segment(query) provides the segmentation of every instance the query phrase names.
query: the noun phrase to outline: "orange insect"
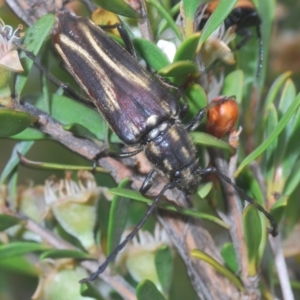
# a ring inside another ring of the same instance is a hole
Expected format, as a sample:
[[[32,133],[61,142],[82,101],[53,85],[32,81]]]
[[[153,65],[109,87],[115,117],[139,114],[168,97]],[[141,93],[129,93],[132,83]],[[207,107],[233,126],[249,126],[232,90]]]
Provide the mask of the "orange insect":
[[[234,97],[229,97],[227,101],[218,105],[217,105],[212,108],[208,110],[206,126],[206,131],[212,135],[218,138],[222,137],[228,133],[231,132],[234,127],[239,115],[239,109]],[[218,101],[225,96],[219,96],[212,101]]]

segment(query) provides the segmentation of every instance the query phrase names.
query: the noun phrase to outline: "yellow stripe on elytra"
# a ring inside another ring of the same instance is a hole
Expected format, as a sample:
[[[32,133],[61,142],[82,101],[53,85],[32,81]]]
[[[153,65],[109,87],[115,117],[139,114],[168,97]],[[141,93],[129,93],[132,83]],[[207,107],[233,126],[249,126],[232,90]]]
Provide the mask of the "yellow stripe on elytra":
[[[109,67],[121,77],[122,77],[127,81],[133,82],[145,90],[145,91],[150,92],[150,88],[149,80],[146,80],[151,78],[147,72],[146,72],[141,68],[140,68],[143,73],[143,75],[134,73],[132,71],[121,64],[111,59],[103,50],[93,37],[93,35],[89,30],[88,26],[84,25],[83,24],[81,29],[86,37],[89,41],[91,43],[91,47],[93,47],[105,61]],[[91,26],[95,26],[94,24],[90,23]],[[98,29],[100,28],[95,27]]]
[[[107,77],[102,67],[97,67],[97,63],[91,55],[89,55],[88,51],[81,47],[67,36],[63,34],[60,34],[60,40],[61,44],[63,44],[78,55],[79,54],[85,62],[87,68],[91,68],[95,76],[103,88],[102,89],[105,94],[107,99],[105,99],[106,103],[105,103],[112,111],[116,109],[121,109],[118,103],[116,100],[117,96],[115,94],[114,85],[108,76]],[[92,97],[79,76],[77,76],[75,71],[67,56],[63,52],[58,43],[56,46],[61,55],[76,79],[79,81],[82,87],[86,91],[88,95],[92,98]],[[97,102],[99,102],[99,99],[91,99]],[[101,79],[105,76],[106,80]]]

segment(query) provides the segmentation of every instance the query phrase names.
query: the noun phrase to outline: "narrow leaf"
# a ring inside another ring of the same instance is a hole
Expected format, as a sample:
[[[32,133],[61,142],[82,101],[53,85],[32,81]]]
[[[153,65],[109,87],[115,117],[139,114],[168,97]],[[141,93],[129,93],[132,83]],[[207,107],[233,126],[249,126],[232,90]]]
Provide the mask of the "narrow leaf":
[[[220,273],[230,280],[239,290],[244,291],[244,287],[242,285],[241,281],[232,273],[213,258],[202,251],[198,249],[196,249],[191,251],[191,255],[196,258],[200,260],[202,260],[206,262],[212,266]]]
[[[264,152],[273,141],[275,140],[285,127],[286,125],[289,121],[293,114],[299,106],[300,102],[300,96],[298,93],[298,95],[295,99],[292,104],[289,108],[284,116],[282,117],[277,126],[272,132],[268,138],[257,148],[250,154],[245,158],[239,166],[235,174],[235,177],[237,177],[243,169]]]
[[[192,132],[191,135],[195,144],[198,144],[204,146],[216,148],[228,151],[231,155],[234,155],[236,151],[236,149],[234,148],[226,142],[225,142],[222,140],[216,138],[209,134],[202,132]]]
[[[147,2],[154,6],[158,11],[166,20],[171,28],[179,39],[182,40],[182,36],[180,31],[173,18],[172,17],[162,4],[156,0],[147,0]]]
[[[13,150],[10,158],[1,174],[0,179],[0,184],[3,184],[4,182],[8,177],[19,162],[18,152],[22,154],[26,154],[29,149],[30,149],[34,142],[32,141],[23,141],[25,142],[20,142],[15,146]]]
[[[13,242],[13,243],[1,245],[0,248],[0,259],[4,259],[8,257],[18,256],[31,252],[48,250],[49,248],[44,245],[36,243],[26,242]]]

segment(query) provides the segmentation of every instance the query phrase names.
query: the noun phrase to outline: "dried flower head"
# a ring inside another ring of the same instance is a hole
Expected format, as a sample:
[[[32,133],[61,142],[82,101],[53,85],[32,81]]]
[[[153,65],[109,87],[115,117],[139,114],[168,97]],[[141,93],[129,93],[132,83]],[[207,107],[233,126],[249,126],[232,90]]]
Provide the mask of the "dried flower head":
[[[152,281],[161,292],[163,292],[162,286],[159,280],[158,275],[156,270],[155,259],[155,255],[158,249],[164,246],[170,246],[171,244],[170,240],[166,231],[158,224],[156,224],[153,236],[150,232],[141,230],[138,233],[133,239],[119,254],[116,261],[117,265],[125,264],[126,267],[131,276],[138,282],[142,281],[147,279]],[[128,234],[128,232],[124,232],[122,239]]]
[[[16,46],[13,44],[18,40],[23,36],[18,32],[23,28],[20,24],[16,30],[15,30],[10,26],[5,24],[1,18],[0,20],[0,66],[10,71],[16,72],[20,72],[24,71],[21,64],[17,50],[15,50]]]
[[[96,223],[97,213],[97,201],[99,200],[100,194],[103,188],[98,187],[92,174],[86,171],[80,171],[78,174],[78,182],[72,181],[70,173],[67,173],[66,178],[59,180],[51,179],[46,181],[45,186],[45,200],[48,206],[52,211],[55,217],[65,231],[77,238],[88,251],[94,253],[96,248],[93,231]]]

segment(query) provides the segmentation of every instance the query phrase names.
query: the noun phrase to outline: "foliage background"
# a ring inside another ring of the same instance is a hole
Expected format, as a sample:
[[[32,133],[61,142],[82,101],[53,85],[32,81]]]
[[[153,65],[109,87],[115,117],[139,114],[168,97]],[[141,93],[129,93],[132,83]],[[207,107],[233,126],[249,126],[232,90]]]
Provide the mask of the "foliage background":
[[[290,1],[276,1],[274,25],[271,35],[264,36],[264,47],[270,46],[270,51],[265,53],[265,66],[261,79],[262,99],[266,99],[270,88],[276,79],[287,71],[293,71],[291,79],[284,80],[274,97],[274,106],[270,111],[270,117],[276,110],[279,121],[288,105],[284,106],[284,101],[280,101],[283,90],[299,90],[300,84],[299,76],[300,64],[300,34],[297,22],[300,9],[300,4]],[[282,238],[285,242],[283,249],[288,257],[286,257],[295,296],[299,295],[299,254],[300,248],[297,242],[297,238],[287,239],[291,234],[299,235],[299,186],[297,183],[292,195],[284,195],[284,187],[281,191],[285,197],[279,212],[274,210],[281,218],[281,226]],[[0,274],[0,299],[30,299],[36,287],[38,280],[37,275],[29,276],[29,270],[23,272],[14,270],[12,265],[6,266],[2,259]],[[68,150],[56,142],[49,140],[41,140],[36,143],[25,156],[36,161],[49,161],[49,153],[51,153],[51,162],[67,164],[90,165],[90,161]],[[249,83],[245,85],[240,124],[244,127],[246,134],[241,137],[240,157],[244,158],[249,149],[254,150],[262,140],[262,130],[256,122],[255,116],[248,112],[251,101],[252,91]],[[179,257],[175,255],[173,279],[168,299],[198,299],[193,290],[184,265]],[[260,291],[267,300],[273,292],[282,297],[279,286],[274,265],[264,257],[259,268],[263,281]],[[267,150],[262,155],[258,161],[262,166],[262,171],[267,181],[266,187],[271,190],[274,185],[272,175],[275,169],[284,164],[288,156],[284,156],[285,152],[277,153],[278,157]],[[18,184],[30,179],[36,184],[44,184],[45,180],[54,174],[59,178],[64,178],[64,171],[52,171],[30,169],[18,164]],[[247,65],[249,61],[243,58],[249,57],[247,53],[257,53],[257,43],[253,38],[238,54],[237,68],[245,69],[247,77]],[[0,139],[1,154],[0,161],[0,170],[3,170],[8,161],[14,146],[17,142],[11,139]],[[7,23],[15,27],[21,22],[4,2],[0,10],[0,17]],[[214,238],[220,248],[228,236],[217,226],[204,223]],[[145,210],[144,204],[134,202],[131,214],[131,223],[135,224]],[[36,78],[39,74],[36,70],[31,75],[31,82],[27,85],[23,95],[31,94],[33,89],[39,90]],[[109,175],[97,174],[96,179],[102,186],[114,187],[114,181]],[[46,58],[42,58],[42,62],[49,68],[51,72],[57,73],[58,61],[51,56]],[[298,178],[297,168],[291,169],[281,184],[285,185],[294,178]],[[288,138],[292,138],[292,134],[285,139],[281,135],[276,144],[271,145],[269,149],[277,149],[278,145],[288,144]],[[250,193],[251,187],[247,187],[248,174],[244,173],[238,182]],[[205,203],[201,203],[198,208],[205,212],[210,210],[210,206]],[[106,218],[102,214],[101,231],[106,233]],[[266,20],[270,12],[262,9],[260,13],[262,20]],[[109,207],[109,203],[101,200],[101,207],[105,212]],[[274,156],[267,164],[262,161],[264,156]],[[153,229],[154,217],[147,224],[146,228]],[[250,135],[255,146],[247,149]],[[71,78],[65,72],[62,76],[66,81],[71,82]],[[36,257],[34,255],[28,257],[29,261],[36,261]],[[267,24],[263,23],[262,30],[267,30]],[[256,59],[250,68],[256,68]],[[255,130],[249,126],[249,122],[254,124]],[[268,257],[271,251],[268,247],[266,251]],[[113,295],[114,299],[118,299],[118,295]],[[298,160],[294,163],[298,167]],[[271,160],[275,163],[270,165]],[[230,72],[232,68],[225,71]],[[49,86],[50,90],[55,88]]]

